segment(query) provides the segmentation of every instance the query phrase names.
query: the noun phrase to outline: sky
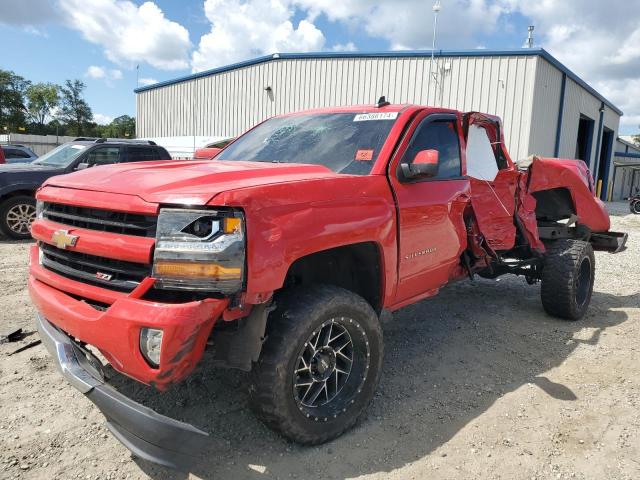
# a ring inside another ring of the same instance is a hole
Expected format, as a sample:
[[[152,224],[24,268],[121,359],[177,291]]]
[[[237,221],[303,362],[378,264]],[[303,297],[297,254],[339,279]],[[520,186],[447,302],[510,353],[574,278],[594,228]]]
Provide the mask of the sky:
[[[85,96],[98,123],[105,123],[122,114],[135,115],[134,87],[170,79],[275,52],[336,51],[370,51],[432,48],[432,0],[158,0],[152,1],[118,0],[0,0],[0,31],[4,40],[0,56],[0,68],[13,71],[34,82],[62,83],[67,79],[81,79],[87,86]],[[619,133],[623,135],[638,133],[640,124],[640,0],[441,0],[442,7],[438,23],[437,49],[508,49],[524,47],[528,25],[535,25],[534,46],[543,47],[625,112]]]

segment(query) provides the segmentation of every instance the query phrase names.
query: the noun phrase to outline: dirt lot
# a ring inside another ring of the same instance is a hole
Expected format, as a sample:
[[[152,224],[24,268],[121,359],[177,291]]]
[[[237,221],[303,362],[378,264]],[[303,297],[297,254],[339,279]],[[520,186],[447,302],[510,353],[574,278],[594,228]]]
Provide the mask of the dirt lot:
[[[521,277],[466,282],[447,288],[438,296],[384,318],[386,353],[383,380],[374,401],[359,426],[336,441],[317,448],[307,448],[288,443],[259,423],[246,408],[246,376],[240,372],[212,370],[206,362],[186,384],[162,396],[118,376],[118,386],[161,412],[193,423],[213,433],[209,451],[190,475],[171,472],[136,459],[106,431],[101,415],[84,397],[61,379],[41,345],[10,357],[6,354],[37,337],[37,333],[18,343],[0,345],[0,478],[166,479],[173,478],[261,479],[266,478],[465,478],[640,479],[640,217],[628,215],[625,204],[612,205],[614,228],[630,232],[629,249],[619,255],[597,254],[596,284],[590,312],[582,322],[570,323],[550,318],[543,312],[539,299],[539,286],[529,287]],[[1,243],[0,248],[0,333],[20,326],[32,332],[33,311],[25,289],[28,243]]]

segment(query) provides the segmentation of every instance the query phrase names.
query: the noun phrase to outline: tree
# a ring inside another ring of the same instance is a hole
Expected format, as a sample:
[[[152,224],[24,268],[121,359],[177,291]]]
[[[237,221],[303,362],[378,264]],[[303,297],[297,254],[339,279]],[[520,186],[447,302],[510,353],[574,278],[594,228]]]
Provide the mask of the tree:
[[[45,133],[45,122],[51,115],[53,108],[57,107],[59,102],[59,87],[51,83],[38,83],[29,86],[26,90],[26,97],[28,101],[27,111],[30,119],[37,127],[38,133]]]
[[[89,106],[82,96],[83,91],[85,88],[85,84],[79,80],[67,80],[64,87],[60,87],[61,99],[60,119],[70,127],[71,132],[80,137],[87,127],[87,124],[92,121],[93,115]]]
[[[115,138],[135,138],[135,120],[133,117],[126,115],[118,116],[109,124],[101,127],[102,137]]]
[[[0,70],[0,130],[4,132],[5,127],[9,130],[16,130],[21,127],[24,128],[26,123],[25,92],[30,84],[27,80],[11,71]]]

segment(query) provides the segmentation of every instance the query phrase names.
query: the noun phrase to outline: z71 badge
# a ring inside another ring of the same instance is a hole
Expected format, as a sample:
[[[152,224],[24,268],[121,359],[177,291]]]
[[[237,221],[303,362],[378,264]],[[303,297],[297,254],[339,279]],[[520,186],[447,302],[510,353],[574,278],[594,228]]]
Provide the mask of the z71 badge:
[[[113,277],[113,275],[100,272],[97,272],[95,275],[97,279],[105,281],[110,281]]]

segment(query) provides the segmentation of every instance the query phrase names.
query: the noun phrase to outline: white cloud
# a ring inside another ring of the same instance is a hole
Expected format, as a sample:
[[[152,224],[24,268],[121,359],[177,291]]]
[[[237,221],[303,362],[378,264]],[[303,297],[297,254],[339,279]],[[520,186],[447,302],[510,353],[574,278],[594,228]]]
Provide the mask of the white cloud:
[[[344,44],[337,43],[339,44],[332,45],[334,46],[330,49],[333,51],[340,52],[340,51],[347,52],[352,52],[357,51],[357,49],[356,45],[352,42],[348,42]]]
[[[104,68],[103,67],[95,66],[89,66],[85,74],[86,76],[90,78],[97,79],[103,78],[106,76],[106,72]]]
[[[140,86],[145,86],[154,84],[159,83],[157,82],[159,81],[154,78],[146,77],[138,79],[138,84],[139,82]]]
[[[70,27],[79,31],[85,39],[102,47],[107,58],[114,63],[129,66],[139,62],[145,62],[157,68],[166,70],[187,68],[191,45],[188,31],[181,25],[166,18],[160,8],[154,2],[146,2],[139,6],[127,0],[59,0],[59,4]]]
[[[192,55],[192,71],[199,71],[268,53],[281,51],[294,52],[321,50],[325,43],[325,37],[312,21],[305,19],[294,25],[293,20],[295,9],[290,0],[204,0],[205,15],[211,23],[211,31],[202,36],[197,49]]]
[[[100,125],[105,125],[109,124],[113,121],[113,117],[108,115],[106,115],[99,113],[93,113],[93,118],[96,123]]]
[[[49,38],[49,37],[48,33],[44,30],[37,28],[32,25],[26,25],[23,27],[23,31],[31,35],[38,36],[45,38]]]
[[[119,80],[123,78],[122,70],[114,69],[109,72],[111,79],[115,80]]]
[[[432,44],[432,10],[433,2],[421,0],[389,0],[376,2],[369,0],[291,0],[308,13],[312,19],[323,13],[330,20],[344,23],[353,28],[361,27],[371,36],[387,40],[391,49],[397,50],[406,49],[430,49]],[[438,36],[440,48],[468,47],[477,33],[491,33],[496,30],[500,16],[508,8],[498,0],[444,0],[439,19]]]
[[[113,81],[117,80],[121,80],[123,77],[122,71],[117,69],[108,69],[104,67],[93,65],[88,67],[87,71],[85,73],[85,77],[98,80],[104,80],[107,85],[111,87],[113,86]]]

